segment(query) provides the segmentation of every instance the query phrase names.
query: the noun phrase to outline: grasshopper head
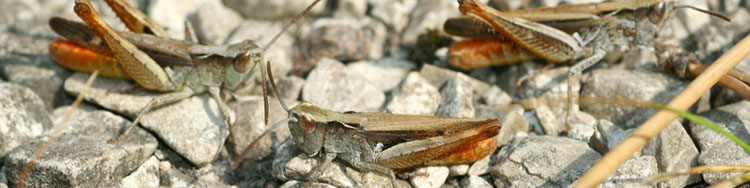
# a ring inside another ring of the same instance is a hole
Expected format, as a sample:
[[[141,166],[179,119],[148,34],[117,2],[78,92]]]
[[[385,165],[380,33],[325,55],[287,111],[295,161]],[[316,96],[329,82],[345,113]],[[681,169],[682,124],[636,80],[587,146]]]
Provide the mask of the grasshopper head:
[[[255,48],[248,49],[243,51],[237,55],[232,63],[232,66],[226,66],[227,79],[225,80],[225,84],[231,89],[237,88],[241,84],[248,80],[249,77],[252,76],[254,70],[256,66],[261,64],[264,58],[263,54],[264,50],[255,46]]]
[[[294,139],[296,144],[309,156],[313,156],[320,152],[321,148],[322,148],[325,135],[325,126],[317,126],[320,124],[305,114],[296,112],[295,108],[289,111],[289,115],[290,119],[288,123],[289,128],[291,135]]]

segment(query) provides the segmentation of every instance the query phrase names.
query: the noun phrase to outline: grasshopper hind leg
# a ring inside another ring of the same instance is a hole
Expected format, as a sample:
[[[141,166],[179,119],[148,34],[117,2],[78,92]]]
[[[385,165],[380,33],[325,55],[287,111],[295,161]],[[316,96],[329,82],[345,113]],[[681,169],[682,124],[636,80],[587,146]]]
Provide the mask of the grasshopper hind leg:
[[[107,24],[102,19],[89,0],[76,0],[74,10],[79,17],[103,40],[106,45],[112,52],[116,59],[122,66],[129,76],[140,85],[148,89],[160,91],[172,91],[176,88],[171,82],[166,72],[152,59],[144,52],[140,50],[133,44],[120,36]]]

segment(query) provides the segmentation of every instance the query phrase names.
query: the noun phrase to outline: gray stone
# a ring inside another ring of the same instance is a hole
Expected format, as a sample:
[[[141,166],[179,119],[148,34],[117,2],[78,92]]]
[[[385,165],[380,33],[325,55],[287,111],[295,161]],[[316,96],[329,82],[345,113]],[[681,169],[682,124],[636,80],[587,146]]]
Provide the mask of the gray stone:
[[[504,91],[500,88],[496,86],[491,86],[488,90],[480,95],[479,100],[480,103],[495,107],[505,107],[510,105],[512,101],[512,99],[509,94]]]
[[[367,9],[367,1],[365,0],[341,0],[337,1],[337,6],[333,14],[334,17],[343,18],[358,18],[365,17],[365,16]]]
[[[282,0],[274,1],[240,0],[222,0],[223,3],[248,18],[261,19],[278,19],[295,16],[303,11],[313,1]],[[323,0],[311,9],[310,13],[315,14],[320,13],[325,10],[327,0]]]
[[[5,174],[5,168],[0,166],[0,184],[3,185],[8,183],[7,178],[7,176]]]
[[[102,187],[113,186],[129,173],[139,167],[155,150],[157,146],[157,140],[148,133],[140,128],[135,128],[126,139],[118,145],[109,145],[105,141],[118,135],[130,122],[123,118],[106,111],[94,111],[82,113],[72,118],[68,123],[62,134],[57,140],[53,146],[48,149],[43,157],[38,160],[27,184],[28,187]],[[11,183],[18,180],[21,170],[28,162],[33,154],[47,138],[29,142],[18,148],[5,157],[5,169]]]
[[[458,72],[447,69],[442,68],[429,64],[424,64],[420,71],[420,75],[427,79],[431,84],[437,88],[441,88],[445,83],[457,76]],[[471,87],[476,95],[484,93],[489,89],[490,89],[490,85],[484,82],[475,79],[470,77],[468,77],[471,84]]]
[[[475,113],[473,102],[473,97],[474,95],[471,83],[470,82],[469,77],[463,74],[457,74],[453,79],[449,80],[446,84],[441,90],[441,94],[442,98],[439,106],[437,111],[434,115],[440,116],[463,117],[474,117]]]
[[[494,108],[488,105],[480,104],[475,104],[475,115],[474,117],[478,118],[499,119],[503,119],[503,117],[507,114],[505,113],[509,107],[503,108]]]
[[[569,78],[569,67],[562,67],[552,69],[544,70],[535,74],[522,84],[522,88],[517,92],[521,99],[532,99],[539,98],[548,99],[548,102],[536,104],[536,110],[537,115],[545,129],[545,134],[550,135],[556,135],[565,131],[565,122],[567,115],[568,107],[567,98],[578,96],[581,84],[576,77]],[[577,103],[572,103],[572,110],[575,111],[579,108]],[[570,90],[573,96],[569,96],[568,89]],[[547,105],[546,109],[539,107]],[[572,84],[570,88],[568,87],[568,83]],[[569,83],[567,79],[571,79]]]
[[[412,176],[410,179],[411,184],[416,188],[438,188],[444,184],[449,175],[449,171],[448,167],[440,166],[427,166],[423,167],[417,167],[413,172],[417,174],[426,174],[422,175]]]
[[[401,42],[408,45],[413,44],[417,41],[417,37],[429,29],[442,28],[445,21],[449,18],[457,17],[461,15],[458,9],[458,5],[455,1],[447,0],[439,0],[435,1],[419,1],[414,9],[411,13],[409,20],[409,23],[403,32]]]
[[[412,11],[417,4],[418,0],[368,0],[368,4],[373,7],[370,12],[371,16],[378,19],[383,21],[387,25],[392,28],[397,32],[401,32],[406,26],[409,22],[409,19]]]
[[[215,101],[207,93],[188,98],[174,103],[161,106],[144,115],[140,124],[147,129],[152,131],[170,147],[197,166],[204,166],[215,159],[229,133],[228,129]],[[103,107],[126,115],[132,118],[154,97],[162,93],[146,91],[128,91],[135,86],[132,82],[106,78],[97,78],[91,88],[84,97],[88,101],[95,103]],[[67,79],[64,87],[66,91],[76,95],[83,90],[87,74],[77,73]]]
[[[382,92],[359,75],[346,71],[344,65],[335,60],[323,58],[308,76],[302,91],[302,99],[326,109],[337,111],[354,111],[369,112],[378,111],[385,100],[385,96]]]
[[[609,69],[599,69],[592,71],[583,88],[581,96],[595,96],[601,98],[625,98],[634,100],[649,101],[661,104],[664,104],[679,93],[685,87],[686,82],[658,72],[653,72],[629,70]],[[606,119],[610,120],[616,125],[626,128],[631,128],[637,126],[653,114],[656,110],[633,107],[628,107],[616,104],[593,104],[584,106],[582,110],[589,113],[599,119]]]
[[[64,10],[60,10],[54,13],[50,12],[52,10],[40,9],[45,7],[34,2],[25,2],[21,3],[15,2],[10,2],[0,9],[3,13],[0,16],[3,20],[0,24],[0,28],[3,32],[0,36],[0,41],[3,45],[0,48],[0,57],[8,55],[33,56],[43,55],[48,53],[48,44],[58,36],[49,29],[47,22],[52,15],[61,13]],[[72,4],[69,9],[72,10]]]
[[[159,175],[159,161],[156,157],[152,156],[136,169],[136,170],[125,177],[120,181],[118,187],[122,188],[135,187],[158,187],[160,182]]]
[[[652,141],[657,148],[654,154],[658,164],[660,173],[674,172],[691,168],[698,165],[698,156],[699,152],[688,133],[678,121],[674,121],[663,130]],[[674,177],[664,182],[658,184],[659,187],[683,187],[700,181],[701,179],[700,175],[693,175],[689,176],[684,176]]]
[[[568,138],[547,136],[529,136],[513,142],[510,146],[503,147],[499,153],[494,157],[498,159],[496,164],[492,169],[492,175],[495,179],[495,186],[502,187],[565,187],[569,186],[576,180],[592,165],[601,157],[597,152],[588,147],[587,143]]]
[[[584,112],[577,111],[573,113],[572,112],[571,117],[569,122],[570,128],[567,135],[568,137],[572,138],[586,142],[589,142],[591,137],[593,136],[596,130],[595,128],[597,124],[597,120],[592,116]]]
[[[304,85],[305,81],[304,79],[296,76],[286,76],[288,77],[279,78],[276,82],[282,99],[286,101],[295,101],[299,99],[299,96],[302,89]]]
[[[697,11],[690,9],[677,9],[675,13],[676,17],[680,19],[687,26],[688,32],[693,33],[702,28],[706,25],[713,21],[720,21],[718,20],[712,20],[711,16],[707,14]],[[708,10],[708,5],[706,1],[697,1],[695,2],[684,2],[684,5],[688,5],[700,8],[701,9]]]
[[[535,114],[541,125],[546,136],[547,135],[556,136],[564,131],[564,122],[563,124],[564,119],[560,119],[558,115],[553,112],[548,106],[539,106],[534,109]]]
[[[287,114],[275,97],[269,97],[269,114],[268,125],[264,124],[264,111],[266,110],[263,105],[263,100],[262,96],[256,96],[252,98],[242,98],[238,101],[229,104],[229,107],[236,112],[242,112],[243,115],[238,117],[237,121],[231,128],[232,136],[229,140],[232,144],[235,153],[240,153],[261,134],[271,127],[270,126],[287,118]],[[271,134],[260,139],[257,144],[253,147],[245,157],[246,162],[250,162],[253,160],[258,160],[272,153],[272,148],[275,142],[286,140],[290,135],[287,124],[284,124],[274,129]],[[294,105],[293,101],[285,101],[290,105]]]
[[[4,183],[0,183],[0,188],[8,188],[8,186]]]
[[[217,180],[215,176],[213,177],[210,175],[205,176],[195,177],[185,174],[178,169],[173,168],[170,163],[166,162],[161,162],[159,168],[159,177],[161,181],[162,186],[178,187],[197,188],[235,188],[234,186],[230,186],[223,183]]]
[[[493,188],[493,187],[488,181],[481,177],[477,176],[470,176],[467,178],[463,179],[461,183],[462,187],[471,188]]]
[[[279,180],[284,181],[294,181],[303,180],[310,172],[314,167],[318,165],[321,160],[318,156],[310,158],[306,157],[297,147],[293,141],[289,139],[276,148],[276,155],[273,161],[273,176]],[[352,168],[338,160],[334,160],[331,166],[329,166],[313,184],[317,183],[321,183],[338,187],[390,187],[391,183],[391,179],[386,175],[375,172],[367,172]],[[397,179],[397,184],[401,187],[409,187],[406,181]]]
[[[618,126],[609,121],[605,119],[600,119],[598,124],[597,129],[604,141],[606,146],[606,152],[614,148],[622,141],[630,135],[635,129],[630,129],[624,130]],[[633,156],[640,156],[642,152],[639,149]]]
[[[281,31],[284,22],[247,19],[241,22],[228,38],[225,41],[226,44],[232,44],[239,43],[245,40],[251,40],[261,47],[268,45],[276,34]],[[265,60],[271,63],[273,75],[278,79],[289,73],[292,69],[292,53],[289,49],[293,49],[294,37],[287,31],[280,36],[270,48],[265,51],[264,56]],[[260,83],[260,70],[256,70],[255,79]]]
[[[640,182],[634,181],[632,180],[636,180],[645,179],[651,177],[657,174],[658,170],[657,163],[655,157],[648,155],[631,158],[624,163],[606,180],[602,183],[602,187],[620,187],[624,188],[629,187],[642,187],[647,188],[653,186],[646,185]]]
[[[71,74],[70,72],[56,64],[50,59],[49,55],[38,55],[15,53],[4,55],[0,55],[0,75],[4,75],[8,82],[17,83],[28,87],[39,95],[42,99],[47,109],[51,109],[62,104],[67,103],[72,100],[61,89],[64,79]]]
[[[392,94],[392,98],[390,102],[386,107],[386,111],[391,113],[402,114],[427,115],[433,115],[437,110],[441,100],[441,96],[437,89],[433,86],[417,72],[413,72],[408,74],[405,79],[403,79],[397,89],[394,90]]]
[[[213,0],[186,0],[179,3],[169,0],[150,0],[148,7],[148,16],[157,23],[165,28],[171,38],[184,39],[185,23],[189,15],[193,13],[205,3]],[[222,19],[218,18],[214,17],[214,19]]]
[[[300,182],[295,180],[290,180],[292,181],[288,181],[279,187],[280,188],[296,188],[300,187],[304,185],[304,182]],[[328,184],[323,183],[319,183],[315,182],[316,183],[311,183],[310,186],[312,188],[336,188],[335,186]]]
[[[43,134],[47,130],[51,129],[53,125],[49,117],[49,113],[41,98],[30,89],[20,85],[11,83],[0,83],[0,112],[0,159],[12,150],[35,137]]]
[[[233,30],[242,22],[242,18],[239,14],[224,6],[221,2],[215,1],[207,1],[201,3],[198,7],[195,13],[188,16],[194,27],[199,40],[207,44],[219,44],[223,43],[232,30]]]
[[[298,44],[299,51],[296,57],[295,73],[305,73],[319,60],[326,57],[335,59],[344,62],[348,62],[362,60],[372,57],[380,58],[382,56],[382,50],[377,51],[372,49],[382,49],[385,39],[384,33],[386,29],[383,24],[369,18],[356,19],[348,18],[337,18],[335,19],[318,19],[312,25],[310,32],[302,33],[301,40]],[[380,53],[380,54],[371,54],[371,52]]]
[[[421,70],[420,71],[420,75],[421,75],[426,79],[435,87],[438,88],[442,87],[447,81],[455,77],[459,73],[457,72],[452,70],[446,69],[429,64],[424,64]]]
[[[362,185],[365,185],[365,187],[392,187],[392,185],[390,177],[374,172],[364,172],[361,178],[362,180]],[[396,181],[397,187],[404,188],[411,188],[412,186],[407,181],[399,179],[396,179]],[[352,175],[354,173],[349,173],[351,177]],[[347,170],[350,169],[349,167]]]
[[[561,3],[562,4],[581,4],[594,3],[598,3],[603,1],[601,0],[562,0]]]
[[[724,136],[704,126],[691,123],[690,128],[690,133],[697,143],[700,153],[698,160],[698,165],[741,165],[750,164],[750,155],[739,146]],[[750,137],[745,130],[750,129],[750,101],[743,101],[721,107],[699,114],[709,120],[713,121],[723,129],[730,132],[738,137],[745,142],[750,141]],[[710,184],[715,184],[743,173],[710,173],[703,175],[703,179]]]
[[[347,70],[356,74],[360,75],[383,92],[391,90],[397,87],[402,80],[407,77],[407,75],[411,69],[413,69],[415,65],[411,62],[402,59],[398,59],[398,57],[390,57],[376,61],[363,61],[351,63],[347,65]]]
[[[501,125],[503,126],[497,136],[494,138],[498,140],[498,145],[504,145],[510,142],[511,138],[518,132],[528,132],[530,129],[530,125],[523,116],[524,111],[520,106],[514,105],[507,111],[505,116],[501,118],[502,122]],[[477,173],[473,175],[478,175]]]
[[[674,38],[670,37],[668,38],[664,37],[660,39],[664,39],[664,43],[662,44],[680,45],[680,41],[682,41],[686,39],[690,36],[690,34],[687,30],[687,28],[680,19],[669,19],[665,21],[664,22],[664,26],[659,32],[659,36],[667,36],[663,33],[667,33],[674,36]]]
[[[326,170],[321,173],[316,182],[326,183],[338,187],[348,187],[363,186],[361,183],[352,178],[347,175],[347,166],[341,163],[337,162],[333,162]],[[318,165],[320,160],[316,157],[312,158],[305,157],[305,155],[299,155],[286,162],[284,172],[286,177],[289,177],[290,179],[301,180],[309,174],[312,169]]]
[[[67,106],[62,106],[54,109],[50,115],[50,119],[52,120],[53,125],[57,125],[61,123],[64,118],[65,114],[71,112],[69,111],[73,110],[73,106],[71,105],[65,105]],[[99,110],[100,109],[95,106],[90,105],[92,104],[82,102],[79,105],[75,110],[74,115],[78,113],[85,112],[89,112],[97,110]]]
[[[298,147],[293,139],[288,139],[275,148],[275,154],[274,158],[272,162],[272,173],[273,177],[279,180],[283,181],[287,181],[291,180],[286,169],[287,163],[293,158],[303,153]]]
[[[490,161],[491,156],[487,156],[487,157],[481,159],[473,163],[468,170],[467,174],[470,176],[478,176],[490,173]]]
[[[449,177],[461,176],[466,175],[470,167],[468,164],[459,164],[457,165],[452,165],[448,166],[449,170]]]
[[[523,84],[525,82],[529,82],[529,75],[538,74],[545,62],[528,61],[527,62],[520,63],[513,66],[508,66],[502,69],[497,70],[492,68],[493,71],[489,71],[491,76],[497,76],[496,80],[492,82],[514,97],[519,97],[522,91],[527,90]],[[521,87],[518,86],[519,82],[521,83]],[[549,71],[548,69],[543,71]],[[481,70],[486,70],[484,69],[478,69]]]

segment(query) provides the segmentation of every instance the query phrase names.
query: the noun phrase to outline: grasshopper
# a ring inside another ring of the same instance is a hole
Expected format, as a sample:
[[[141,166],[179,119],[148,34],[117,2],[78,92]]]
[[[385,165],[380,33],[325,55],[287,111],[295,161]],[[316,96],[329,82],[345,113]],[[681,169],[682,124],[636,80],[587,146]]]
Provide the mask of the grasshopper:
[[[287,125],[295,142],[309,157],[322,156],[323,162],[312,170],[307,176],[307,181],[315,181],[322,172],[337,158],[341,159],[357,169],[377,172],[391,177],[393,187],[396,187],[395,172],[422,165],[442,165],[468,163],[481,159],[495,151],[498,145],[497,141],[494,137],[499,133],[500,125],[498,119],[462,118],[396,114],[374,112],[336,112],[319,107],[304,101],[290,109],[282,99],[278,98],[281,105],[288,113]],[[239,166],[244,155],[259,139],[284,122],[284,120],[274,125],[248,145],[234,163],[233,168]],[[269,63],[264,72],[264,79],[267,72],[274,93],[279,96]]]
[[[675,6],[674,0],[626,0],[598,3],[571,5],[502,12],[473,0],[458,0],[460,11],[469,17],[448,19],[443,29],[450,34],[472,39],[452,44],[447,58],[453,66],[464,69],[471,69],[494,65],[504,65],[540,58],[552,63],[564,62],[584,58],[570,69],[571,74],[578,74],[603,58],[606,53],[617,48],[628,50],[630,46],[646,47],[653,46],[659,31],[670,17],[675,8],[691,8],[729,21],[729,19],[719,14],[689,6]]]
[[[234,115],[221,98],[220,91],[222,87],[232,90],[237,88],[251,76],[256,65],[260,64],[264,58],[264,52],[296,20],[321,0],[316,0],[282,29],[269,44],[262,48],[249,39],[236,44],[211,46],[198,44],[190,26],[187,27],[185,41],[166,38],[166,33],[142,12],[121,0],[105,0],[125,24],[132,32],[115,32],[100,16],[88,0],[76,0],[74,10],[86,25],[61,18],[52,18],[49,23],[53,30],[68,39],[57,41],[50,45],[50,52],[53,59],[63,66],[74,70],[90,72],[92,68],[99,70],[103,76],[132,79],[142,88],[166,93],[152,99],[143,109],[121,136],[107,141],[111,144],[116,144],[126,136],[139,121],[143,115],[154,107],[178,101],[197,94],[208,92],[217,103],[227,126],[233,123]]]
[[[544,59],[551,63],[565,62],[573,60],[580,60],[569,69],[567,89],[569,101],[566,114],[573,110],[572,78],[602,59],[607,53],[616,49],[629,50],[632,46],[651,49],[660,30],[671,15],[673,10],[681,7],[690,8],[719,17],[728,21],[726,17],[690,6],[675,6],[674,0],[624,0],[599,3],[571,5],[503,12],[494,9],[475,0],[458,0],[460,11],[469,17],[451,19],[445,22],[444,28],[447,33],[472,39],[452,44],[448,54],[448,59],[453,66],[465,69],[470,69],[493,65],[505,65],[533,59]]]
[[[450,64],[463,69],[470,69],[493,65],[504,65],[532,59],[544,59],[552,63],[564,62],[584,58],[573,67],[571,71],[581,71],[602,58],[607,52],[612,50],[616,47],[627,49],[630,44],[645,46],[652,44],[659,30],[674,8],[674,1],[650,0],[636,0],[609,2],[590,4],[571,5],[504,12],[499,11],[473,0],[459,0],[459,10],[470,18],[449,19],[445,25],[446,32],[454,35],[476,39],[460,42],[452,45],[449,54]],[[485,43],[491,43],[487,47],[481,48]],[[468,20],[476,20],[480,23],[472,23]],[[571,35],[567,32],[576,32]]]

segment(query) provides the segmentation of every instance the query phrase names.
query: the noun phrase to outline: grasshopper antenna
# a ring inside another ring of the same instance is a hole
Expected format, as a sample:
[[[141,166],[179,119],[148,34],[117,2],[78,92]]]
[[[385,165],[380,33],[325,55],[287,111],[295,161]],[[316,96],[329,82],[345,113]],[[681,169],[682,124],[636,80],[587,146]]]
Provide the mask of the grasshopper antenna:
[[[289,109],[285,102],[281,99],[272,74],[270,62],[266,62],[266,69],[261,68],[262,76],[263,87],[264,115],[264,124],[268,125],[269,112],[267,91],[266,80],[270,80],[274,93],[284,110],[288,112]],[[277,127],[286,122],[290,119],[286,119],[276,123],[269,128],[256,138],[246,147],[243,150],[237,157],[234,163],[231,168],[236,169],[241,163],[244,157],[249,151],[258,141]],[[311,10],[321,0],[315,0],[315,1],[299,14],[297,14],[289,23],[285,24],[281,31],[264,47],[264,51],[271,47],[279,37],[287,30],[299,19]],[[269,74],[267,79],[266,74]]]
[[[280,36],[284,33],[295,23],[303,16],[309,12],[315,5],[321,1],[322,0],[316,0],[300,13],[295,16],[290,22],[286,23],[280,32],[275,35],[274,38],[262,49],[266,50],[271,47]]]
[[[99,73],[99,71],[95,70],[88,79],[85,84],[84,90],[77,96],[74,102],[71,107],[66,113],[63,119],[56,127],[51,135],[48,140],[43,143],[34,153],[31,158],[28,164],[25,165],[21,172],[19,179],[18,179],[15,188],[23,188],[27,182],[37,162],[37,160],[41,158],[49,147],[58,139],[67,123],[80,105],[82,103],[83,97],[88,91]]]
[[[708,10],[702,9],[694,6],[688,5],[678,5],[680,6],[675,6],[675,9],[680,8],[689,8],[706,14],[722,19],[728,22],[731,22],[731,19],[719,13]]]
[[[284,101],[280,96],[271,71],[271,63],[267,61],[266,65],[266,69],[261,68],[263,80],[264,107],[264,121],[267,126],[268,119],[268,113],[269,113],[267,93],[266,88],[266,71],[268,74],[268,80],[270,81],[273,91],[275,95],[279,101],[283,109],[288,112],[289,108]],[[236,157],[234,164],[230,167],[235,170],[241,163],[245,156],[258,142],[262,138],[268,134],[279,126],[291,120],[288,118],[275,123],[272,126],[257,137],[247,146],[243,149],[241,153]]]
[[[271,71],[271,64],[269,63],[267,63],[267,70],[270,82],[271,85],[275,96],[276,96],[284,110],[288,112],[289,110],[288,106],[286,104],[283,99],[280,98],[279,92],[276,84],[273,77],[273,73]]]

